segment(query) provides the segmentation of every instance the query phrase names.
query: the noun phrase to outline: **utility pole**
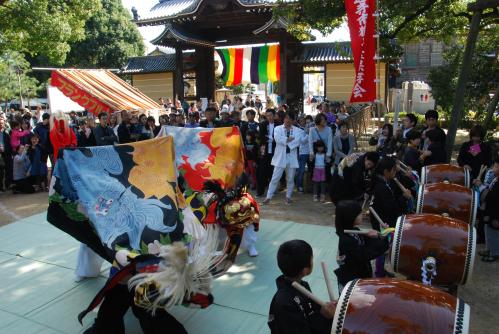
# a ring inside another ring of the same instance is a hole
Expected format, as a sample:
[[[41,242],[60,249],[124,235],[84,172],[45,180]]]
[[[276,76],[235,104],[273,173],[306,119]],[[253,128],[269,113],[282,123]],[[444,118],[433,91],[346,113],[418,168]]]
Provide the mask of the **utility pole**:
[[[464,99],[466,87],[471,67],[473,56],[480,28],[480,24],[484,10],[490,8],[496,8],[499,4],[499,0],[477,0],[476,2],[468,4],[467,10],[473,13],[471,21],[465,49],[454,97],[453,107],[450,120],[450,124],[447,135],[446,147],[447,153],[447,161],[450,161],[457,131],[459,121],[462,117],[464,109]]]

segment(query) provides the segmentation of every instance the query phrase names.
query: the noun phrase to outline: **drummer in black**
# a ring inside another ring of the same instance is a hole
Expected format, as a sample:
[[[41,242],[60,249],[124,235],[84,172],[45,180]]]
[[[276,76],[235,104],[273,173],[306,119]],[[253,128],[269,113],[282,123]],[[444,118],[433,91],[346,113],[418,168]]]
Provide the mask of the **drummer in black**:
[[[375,170],[376,174],[373,195],[372,207],[383,221],[383,222],[391,227],[395,227],[396,222],[398,217],[407,213],[408,205],[408,200],[412,199],[412,193],[408,190],[403,192],[395,182],[394,179],[397,172],[396,161],[390,157],[384,157],[379,162]],[[371,221],[374,229],[380,230],[380,225],[378,221],[372,217]]]
[[[328,334],[331,332],[332,322],[336,307],[336,302],[328,302],[322,307],[292,287],[292,282],[297,282],[305,288],[310,291],[308,283],[301,280],[306,276],[311,274],[313,269],[313,251],[311,246],[306,242],[302,240],[292,240],[284,243],[280,246],[277,255],[277,260],[279,268],[283,274],[276,279],[277,291],[274,296],[271,303],[269,312],[268,325],[272,334]]]
[[[339,291],[340,293],[344,286],[350,281],[354,279],[367,278],[371,278],[373,274],[370,261],[384,254],[389,249],[389,244],[387,240],[381,237],[376,231],[372,230],[366,235],[360,235],[352,233],[345,233],[345,230],[358,230],[358,226],[362,223],[362,212],[361,205],[356,201],[341,201],[336,205],[335,220],[336,233],[339,237],[338,250],[338,260],[339,268],[334,271],[337,277]]]

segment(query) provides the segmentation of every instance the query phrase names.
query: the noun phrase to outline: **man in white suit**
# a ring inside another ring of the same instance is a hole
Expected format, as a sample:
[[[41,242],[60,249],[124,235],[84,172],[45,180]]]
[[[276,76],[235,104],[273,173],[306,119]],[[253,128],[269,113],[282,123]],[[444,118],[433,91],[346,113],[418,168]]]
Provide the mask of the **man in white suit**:
[[[284,171],[286,171],[287,186],[286,203],[290,205],[292,195],[294,188],[294,178],[296,170],[299,166],[298,159],[298,150],[304,131],[293,125],[296,116],[292,112],[287,112],[284,119],[284,124],[276,127],[274,131],[274,139],[276,143],[275,152],[271,163],[274,167],[272,177],[268,189],[267,196],[263,204],[269,203],[273,196],[279,184],[281,178]]]

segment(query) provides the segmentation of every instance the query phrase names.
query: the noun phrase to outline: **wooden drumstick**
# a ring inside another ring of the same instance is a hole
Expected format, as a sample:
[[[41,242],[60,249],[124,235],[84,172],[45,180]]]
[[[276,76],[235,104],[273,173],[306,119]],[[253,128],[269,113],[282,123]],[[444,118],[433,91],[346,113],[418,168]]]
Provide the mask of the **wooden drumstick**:
[[[354,234],[363,235],[367,235],[369,232],[369,230],[344,230],[344,233]]]
[[[487,167],[486,165],[481,165],[479,173],[477,177],[478,180],[481,180],[482,177],[484,172],[486,171]]]
[[[400,166],[401,167],[402,167],[406,170],[410,169],[409,168],[409,166],[408,166],[401,161],[402,160],[397,160]]]
[[[406,192],[407,190],[408,189],[404,187],[397,178],[394,178],[394,180],[395,182],[402,191],[402,192]]]
[[[327,264],[323,261],[321,261],[321,265],[327,288],[330,300],[330,301],[334,301],[337,299],[335,299],[332,287],[330,276],[328,271]]]
[[[291,285],[297,290],[308,298],[310,299],[322,307],[327,304],[304,287],[297,282],[293,282]]]
[[[369,207],[369,211],[372,213],[375,218],[380,224],[382,226],[389,226],[386,223],[385,224],[375,210],[371,207]]]

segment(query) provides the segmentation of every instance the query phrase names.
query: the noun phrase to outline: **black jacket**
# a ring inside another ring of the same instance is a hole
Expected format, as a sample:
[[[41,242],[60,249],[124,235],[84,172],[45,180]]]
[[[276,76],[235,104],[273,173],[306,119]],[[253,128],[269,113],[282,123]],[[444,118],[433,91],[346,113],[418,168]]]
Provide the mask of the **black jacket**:
[[[374,186],[373,201],[372,207],[377,213],[384,222],[394,228],[398,217],[407,213],[407,202],[403,196],[401,190],[393,180],[391,180],[387,183],[383,178],[378,177]],[[379,224],[375,218],[371,216],[371,221],[374,229],[379,230]]]
[[[208,128],[208,121],[205,119],[204,119],[199,122],[199,126],[203,128]],[[215,128],[217,128],[222,126],[220,121],[218,120],[213,120],[213,124]]]
[[[459,154],[457,160],[459,166],[470,165],[471,169],[470,175],[472,180],[476,178],[480,170],[481,165],[489,166],[491,161],[491,151],[489,146],[485,143],[480,143],[480,153],[474,156],[470,152],[470,147],[474,144],[470,141],[469,141],[462,144],[460,148]]]
[[[78,147],[89,147],[96,146],[96,142],[95,137],[93,132],[92,131],[88,137],[87,137],[84,132],[85,131],[78,131],[77,133],[77,137]]]
[[[426,166],[430,165],[446,163],[447,159],[447,157],[445,147],[445,143],[437,142],[433,143],[431,143],[428,148],[428,150],[432,153],[431,156],[426,157],[424,164]]]
[[[368,172],[365,168],[365,155],[361,155],[350,167],[345,167],[343,170],[343,178],[339,174],[339,169],[336,168],[332,178],[331,191],[331,199],[335,204],[342,200],[353,200],[360,199],[365,193],[371,191],[369,190],[371,184],[368,179]]]
[[[1,153],[2,157],[7,160],[10,161],[11,158],[12,160],[12,151],[11,144],[10,135],[4,128],[4,131],[0,133],[0,135],[3,135],[4,151],[5,152]]]
[[[248,130],[248,122],[241,120],[237,122],[233,122],[233,125],[238,127],[240,131],[243,141],[244,143],[246,140],[246,134]]]
[[[422,165],[421,163],[419,151],[416,149],[411,147],[407,147],[406,146],[405,151],[403,158],[403,162],[410,167],[419,174],[420,174]]]
[[[382,239],[370,238],[359,235],[340,233],[339,237],[338,252],[338,256],[344,256],[345,257],[341,262],[339,268],[334,271],[340,284],[343,285],[354,279],[367,278],[372,278],[372,269],[370,261],[381,255],[388,250],[389,246],[387,239]]]
[[[119,143],[121,144],[128,143],[132,142],[131,135],[131,130],[130,132],[131,125],[129,125],[125,123],[122,122],[118,127],[118,133]]]
[[[269,141],[268,132],[269,124],[267,120],[264,120],[264,121],[260,123],[259,128],[258,139],[259,137],[259,143],[260,147],[265,145],[265,154],[268,155],[268,145]],[[272,143],[272,156],[275,151],[276,144],[274,139],[273,138],[273,132],[272,134],[272,139],[271,137]],[[278,122],[274,122],[274,132],[276,127],[280,125]]]
[[[272,334],[328,334],[331,332],[332,320],[328,320],[320,314],[320,306],[303,295],[291,286],[292,281],[281,275],[276,279],[277,291],[273,298],[270,306],[268,324]],[[307,282],[301,280],[300,284],[310,291],[311,291]]]
[[[94,128],[93,132],[97,146],[112,145],[116,142],[118,141],[116,136],[114,133],[113,129],[108,126],[104,127],[100,125],[98,125]]]

